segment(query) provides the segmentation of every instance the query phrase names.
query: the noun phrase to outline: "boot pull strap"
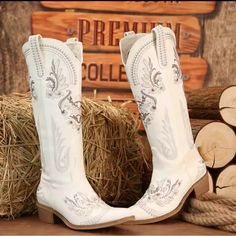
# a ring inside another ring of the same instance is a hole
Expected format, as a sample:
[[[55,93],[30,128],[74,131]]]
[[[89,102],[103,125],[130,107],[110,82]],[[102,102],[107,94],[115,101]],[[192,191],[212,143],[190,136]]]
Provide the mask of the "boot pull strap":
[[[76,38],[70,38],[68,39],[67,39],[66,43],[67,45],[70,49],[76,58],[82,63],[83,63],[83,47],[82,42],[78,41],[78,39]]]
[[[167,57],[166,52],[167,52],[166,48],[165,37],[164,27],[160,25],[159,25],[152,29],[152,31],[156,40],[156,49],[158,61],[159,61],[161,66],[163,66],[163,67],[167,65]]]
[[[126,65],[126,63],[130,49],[133,44],[133,42],[129,39],[132,38],[135,34],[135,32],[133,31],[129,31],[124,33],[124,38],[120,40],[119,44],[120,48],[121,58],[123,64]]]
[[[33,56],[33,61],[38,77],[40,77],[40,78],[44,75],[44,71],[43,58],[41,47],[41,35],[33,35],[29,37],[30,49]]]

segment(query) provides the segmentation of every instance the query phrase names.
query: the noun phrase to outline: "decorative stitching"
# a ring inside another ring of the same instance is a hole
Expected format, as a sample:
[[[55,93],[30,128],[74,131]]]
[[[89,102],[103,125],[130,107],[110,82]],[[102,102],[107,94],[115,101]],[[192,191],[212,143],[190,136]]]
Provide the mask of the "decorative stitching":
[[[155,49],[157,49],[159,53],[158,52],[158,57],[160,57],[161,64],[162,66],[166,66],[167,64],[166,46],[165,41],[165,34],[162,26],[158,26],[154,31],[158,31],[156,33],[156,40],[158,40],[158,47]],[[157,43],[156,41],[156,45],[157,47]]]
[[[54,154],[54,158],[55,166],[58,171],[63,173],[64,172],[68,170],[70,162],[70,146],[68,146],[65,144],[66,140],[65,139],[60,131],[60,128],[56,126],[56,122],[52,119],[51,120],[52,129],[53,135],[53,145],[55,148]]]
[[[60,98],[59,103],[58,101],[58,106],[62,114],[69,120],[69,124],[71,124],[73,128],[77,129],[79,132],[81,125],[81,102],[79,101],[75,101],[71,94],[71,90],[66,90],[69,86],[66,82],[66,78],[63,73],[62,69],[60,65],[60,60],[54,61],[54,59],[53,58],[51,65],[51,70],[46,80],[47,82],[47,96],[50,98]]]
[[[155,204],[161,207],[164,207],[172,202],[176,196],[179,192],[180,187],[182,183],[182,181],[178,179],[174,182],[167,178],[165,178],[161,180],[156,182],[155,184],[151,184],[144,195],[137,203],[138,206],[150,215],[153,216],[157,216],[158,212],[155,211],[153,207],[151,208],[148,206]]]
[[[147,47],[150,47],[152,43],[154,43],[153,39],[151,39],[151,41],[146,42],[136,53],[134,57],[133,61],[131,65],[131,78],[134,85],[135,86],[139,84],[138,80],[137,79],[136,72],[137,74],[137,68],[138,60],[136,63],[136,60],[142,56],[144,54],[145,50],[143,50]]]
[[[106,208],[107,207],[105,203],[97,196],[99,195],[94,195],[89,197],[85,195],[85,194],[81,192],[76,192],[78,193],[74,194],[73,198],[65,197],[64,201],[67,206],[68,206],[69,210],[73,211],[77,216],[82,217],[86,217],[90,215],[91,215],[94,210],[97,210],[98,206]]]
[[[157,150],[161,156],[162,155],[165,158],[171,160],[175,159],[177,157],[178,151],[174,140],[173,131],[171,127],[169,116],[166,107],[165,110],[164,118],[162,121],[161,131],[156,140],[157,144]]]
[[[176,83],[183,80],[181,80],[182,76],[182,73],[180,67],[180,63],[178,55],[176,50],[174,46],[173,48],[174,54],[174,64],[173,62],[172,67],[174,74],[174,80]]]
[[[149,59],[143,59],[143,63],[144,65],[143,69],[142,82],[141,87],[143,88],[141,91],[141,97],[140,97],[136,95],[136,101],[139,108],[140,114],[146,128],[149,124],[151,124],[153,117],[153,113],[157,108],[157,101],[156,94],[161,92],[165,90],[165,85],[164,87],[163,79],[161,75],[162,73],[155,68],[152,62],[150,57],[147,58]]]
[[[52,61],[50,74],[49,75],[46,79],[47,83],[47,96],[50,97],[60,97],[65,89],[69,86],[66,82],[66,78],[62,72],[62,68],[60,66],[60,60],[53,61],[55,60],[53,59]]]
[[[39,53],[40,48],[38,46],[37,41],[37,37],[39,36],[31,36],[29,42],[30,40],[30,45],[33,57],[34,62],[36,67],[36,70],[38,77],[42,77],[44,74],[43,68],[43,64],[41,59],[40,52]]]
[[[62,59],[66,65],[67,65],[68,69],[72,69],[73,75],[75,76],[70,76],[70,79],[74,79],[75,80],[71,82],[74,84],[76,84],[78,83],[77,78],[77,73],[73,63],[70,58],[70,57],[67,56],[62,49],[58,48],[58,47],[42,43],[42,51],[47,51],[52,52]],[[27,49],[23,52],[27,57],[29,55],[30,51],[31,50]]]
[[[29,83],[32,96],[33,99],[37,100],[37,95],[35,89],[35,82],[30,75],[28,81],[29,79]]]

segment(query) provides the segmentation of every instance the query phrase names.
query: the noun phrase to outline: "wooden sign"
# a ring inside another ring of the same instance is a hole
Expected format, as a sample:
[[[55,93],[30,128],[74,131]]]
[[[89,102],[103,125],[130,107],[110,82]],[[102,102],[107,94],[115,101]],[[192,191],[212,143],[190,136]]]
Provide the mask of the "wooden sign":
[[[68,38],[72,37],[76,37],[83,42],[84,48],[85,51],[90,52],[100,51],[119,52],[119,41],[123,36],[125,31],[146,32],[150,32],[152,28],[158,24],[162,24],[171,28],[175,32],[177,44],[177,51],[180,53],[193,53],[198,49],[200,38],[200,27],[198,19],[192,16],[149,16],[133,15],[85,13],[71,12],[34,12],[32,18],[32,34],[40,34],[45,37],[49,37],[58,39],[64,41]]]
[[[105,11],[130,12],[138,12],[146,14],[155,14],[159,13],[166,14],[201,14],[208,13],[213,11],[215,7],[215,1],[114,1],[56,1],[42,1],[41,3],[44,7],[66,9],[70,8],[77,9]]]
[[[124,67],[121,61],[121,58],[119,54],[85,53],[84,56],[84,62],[82,66],[83,82],[83,88],[92,88],[115,89],[130,89],[129,83],[128,83]],[[186,80],[184,83],[186,92],[195,89],[202,88],[204,81],[205,76],[207,72],[207,64],[205,60],[201,58],[197,57],[181,56],[180,58],[181,68],[183,73]]]

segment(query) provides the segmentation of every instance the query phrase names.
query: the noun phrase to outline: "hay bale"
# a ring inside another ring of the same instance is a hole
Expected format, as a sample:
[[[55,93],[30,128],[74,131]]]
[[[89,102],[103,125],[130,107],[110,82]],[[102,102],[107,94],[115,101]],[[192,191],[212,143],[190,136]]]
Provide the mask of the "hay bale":
[[[96,192],[109,204],[115,206],[130,206],[136,202],[143,194],[142,187],[142,176],[144,164],[144,155],[143,148],[140,137],[137,132],[138,128],[138,121],[134,118],[133,114],[119,107],[107,102],[99,101],[95,101],[84,98],[82,104],[82,118],[84,153],[86,172],[88,179]]]
[[[137,132],[137,122],[132,114],[119,107],[106,102],[96,101],[84,98],[82,102],[82,117],[84,154],[86,173],[89,181],[93,188],[108,204],[115,206],[129,206],[136,202],[143,194],[142,183],[143,166],[145,166],[143,148],[140,137]],[[1,186],[0,193],[0,216],[14,217],[24,214],[29,214],[35,212],[35,194],[37,186],[39,182],[40,174],[39,146],[37,133],[35,127],[29,95],[16,95],[4,96],[0,97],[0,115],[1,119],[0,136],[0,182]]]
[[[40,172],[39,149],[37,133],[35,129],[31,108],[30,100],[27,96],[14,95],[9,96],[1,96],[0,99],[0,216],[15,217],[23,214],[32,213],[35,209],[35,192],[39,182]]]

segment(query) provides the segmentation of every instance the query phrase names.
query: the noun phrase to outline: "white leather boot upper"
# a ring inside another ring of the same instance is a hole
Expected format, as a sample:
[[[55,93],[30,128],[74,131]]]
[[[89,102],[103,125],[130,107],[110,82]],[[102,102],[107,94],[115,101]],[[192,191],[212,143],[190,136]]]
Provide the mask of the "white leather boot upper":
[[[42,169],[41,180],[37,192],[37,201],[41,204],[51,208],[67,219],[71,224],[78,225],[89,225],[100,224],[117,220],[127,217],[131,215],[129,209],[113,208],[104,203],[93,190],[86,177],[84,167],[80,103],[81,99],[81,82],[82,44],[75,39],[70,39],[66,43],[53,39],[49,39],[43,38],[39,35],[29,36],[29,40],[23,47],[23,52],[25,56],[29,73],[29,81],[32,94],[33,111],[40,142]]]
[[[144,34],[134,34],[134,32],[128,32],[124,38],[120,41],[122,60],[125,66],[127,75],[133,94],[141,115],[152,151],[153,157],[153,172],[150,185],[143,197],[131,208],[132,212],[135,216],[136,220],[146,220],[162,216],[177,208],[183,198],[188,191],[206,172],[205,165],[194,144],[188,113],[186,100],[183,88],[183,84],[178,55],[176,51],[176,47],[175,36],[172,30],[166,27],[158,26],[150,33]]]

